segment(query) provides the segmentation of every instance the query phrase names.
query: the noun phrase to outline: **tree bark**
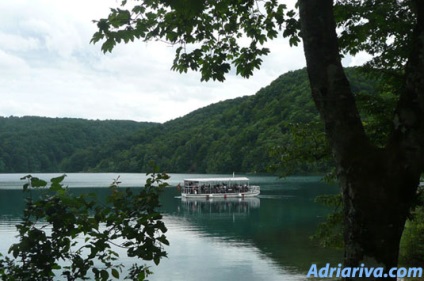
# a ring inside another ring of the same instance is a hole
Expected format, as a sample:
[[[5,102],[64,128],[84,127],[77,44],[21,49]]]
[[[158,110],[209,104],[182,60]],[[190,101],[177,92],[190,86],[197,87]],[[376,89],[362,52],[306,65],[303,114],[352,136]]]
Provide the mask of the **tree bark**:
[[[418,22],[414,35],[410,58],[405,71],[405,89],[402,93],[395,113],[393,133],[385,148],[379,148],[372,145],[366,135],[357,110],[354,96],[342,67],[334,18],[332,0],[300,0],[299,5],[302,37],[312,95],[324,123],[327,137],[330,143],[337,168],[337,173],[343,195],[345,220],[344,225],[345,259],[344,266],[356,267],[363,263],[367,266],[384,266],[387,270],[397,266],[400,240],[410,208],[415,198],[420,176],[424,165],[424,66],[424,28],[423,24],[424,12],[424,1],[416,1]],[[355,278],[346,278],[346,280],[355,280]]]

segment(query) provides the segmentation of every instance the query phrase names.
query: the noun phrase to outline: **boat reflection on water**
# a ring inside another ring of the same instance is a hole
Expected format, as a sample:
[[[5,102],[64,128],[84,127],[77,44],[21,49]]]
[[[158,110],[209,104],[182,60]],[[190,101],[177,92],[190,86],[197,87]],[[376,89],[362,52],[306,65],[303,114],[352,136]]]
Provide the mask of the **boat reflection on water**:
[[[233,216],[246,216],[250,214],[251,210],[260,208],[260,200],[258,197],[240,198],[216,198],[210,199],[188,198],[183,197],[181,200],[181,206],[183,213],[190,216],[195,215],[209,215],[208,218],[215,218]]]

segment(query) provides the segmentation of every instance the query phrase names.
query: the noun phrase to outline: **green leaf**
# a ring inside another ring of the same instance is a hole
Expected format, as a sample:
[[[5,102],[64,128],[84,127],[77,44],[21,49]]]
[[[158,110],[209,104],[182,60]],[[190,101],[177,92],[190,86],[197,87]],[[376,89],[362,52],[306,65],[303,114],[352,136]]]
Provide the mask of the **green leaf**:
[[[102,32],[98,31],[100,32],[95,32],[93,35],[92,40],[91,38],[90,43],[96,43],[105,37],[105,36]]]
[[[107,270],[102,270],[100,271],[101,279],[105,281],[109,278],[109,274]]]
[[[36,177],[32,177],[31,180],[31,187],[39,188],[40,187],[45,187],[47,184],[48,183],[44,180],[40,179]]]
[[[109,20],[104,19],[100,19],[102,20],[97,21],[97,26],[99,30],[100,34],[102,34],[107,31],[109,30],[110,25],[108,21]]]
[[[53,270],[60,270],[62,267],[60,265],[56,264],[55,263],[52,267]]]
[[[114,278],[119,279],[120,274],[119,273],[117,269],[113,268],[112,267],[111,273]]]
[[[50,181],[53,183],[58,184],[62,182],[66,176],[66,174],[62,174],[64,175],[54,178],[53,177]]]
[[[109,52],[111,52],[115,46],[116,44],[116,42],[114,38],[110,37],[103,43],[101,48],[104,53]]]
[[[139,271],[137,278],[138,278],[138,281],[144,281],[146,277],[145,271],[143,269],[140,273]]]
[[[153,260],[156,266],[157,265],[158,265],[160,261],[160,256],[156,255],[157,256],[154,256]]]

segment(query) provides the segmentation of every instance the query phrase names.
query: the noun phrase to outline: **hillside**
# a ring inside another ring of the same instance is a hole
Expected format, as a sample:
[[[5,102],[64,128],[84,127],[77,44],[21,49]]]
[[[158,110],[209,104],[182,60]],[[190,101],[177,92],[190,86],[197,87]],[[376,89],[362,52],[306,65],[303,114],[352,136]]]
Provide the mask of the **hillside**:
[[[196,110],[185,116],[162,124],[140,123],[125,121],[92,121],[77,119],[55,119],[28,117],[24,118],[0,118],[0,172],[44,171],[79,172],[83,171],[110,172],[134,172],[147,171],[151,159],[167,172],[232,173],[267,172],[269,166],[275,159],[269,153],[276,147],[293,147],[290,131],[292,124],[305,124],[319,121],[317,112],[311,98],[305,69],[286,73],[253,95],[224,101]],[[369,96],[375,91],[375,84],[361,74],[358,69],[347,69],[354,91]],[[322,167],[303,165],[294,168],[293,172],[319,172]],[[319,126],[313,129],[320,131]]]
[[[163,169],[169,172],[228,173],[237,172],[247,173],[252,172],[268,172],[268,167],[273,160],[270,151],[277,146],[291,146],[290,128],[291,124],[318,122],[319,118],[317,112],[310,96],[309,84],[305,70],[299,70],[284,74],[253,96],[247,96],[221,102],[199,109],[183,117],[165,123],[112,144],[97,148],[95,153],[87,151],[74,156],[68,167],[71,171],[74,163],[88,154],[102,156],[88,161],[98,164],[89,167],[93,171],[123,171],[132,172],[147,171],[149,161],[153,160]],[[375,91],[372,83],[361,75],[357,69],[349,69],[348,72],[356,92],[369,93]],[[318,172],[322,167],[303,166],[292,170],[296,172]]]
[[[149,128],[158,124],[150,123],[140,123],[132,121],[100,121],[66,118],[49,118],[28,116],[26,117],[0,117],[0,172],[56,172],[62,170],[61,166],[70,157],[78,151],[83,149],[86,150],[96,146],[108,143],[118,138],[124,138],[143,128]],[[81,170],[91,163],[86,163],[81,159]]]

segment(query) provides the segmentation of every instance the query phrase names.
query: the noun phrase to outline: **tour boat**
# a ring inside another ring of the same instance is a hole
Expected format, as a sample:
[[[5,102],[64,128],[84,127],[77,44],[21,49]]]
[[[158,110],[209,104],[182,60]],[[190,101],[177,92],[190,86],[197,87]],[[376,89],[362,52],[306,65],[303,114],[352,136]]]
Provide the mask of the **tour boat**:
[[[203,198],[207,199],[218,198],[241,198],[258,196],[260,193],[260,187],[255,185],[250,185],[248,177],[231,177],[227,178],[202,178],[184,179],[184,186],[178,186],[181,190],[181,194],[182,198]]]

